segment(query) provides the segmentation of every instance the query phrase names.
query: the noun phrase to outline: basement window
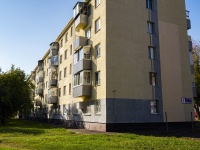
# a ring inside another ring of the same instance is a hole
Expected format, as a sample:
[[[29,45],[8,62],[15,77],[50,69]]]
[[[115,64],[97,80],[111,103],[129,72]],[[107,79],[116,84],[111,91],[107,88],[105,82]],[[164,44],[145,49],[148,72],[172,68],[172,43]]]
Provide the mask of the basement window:
[[[151,110],[151,114],[157,114],[158,112],[158,101],[157,100],[153,100],[150,102]]]

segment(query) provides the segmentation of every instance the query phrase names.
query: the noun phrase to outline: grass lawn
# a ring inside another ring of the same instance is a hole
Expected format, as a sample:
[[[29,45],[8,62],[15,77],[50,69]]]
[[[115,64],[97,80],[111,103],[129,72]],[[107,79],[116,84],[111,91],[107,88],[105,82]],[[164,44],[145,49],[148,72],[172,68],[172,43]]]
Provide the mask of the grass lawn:
[[[10,121],[6,127],[0,126],[0,149],[15,149],[19,150],[28,149],[43,150],[47,149],[58,150],[62,149],[69,150],[81,150],[79,149],[88,150],[113,150],[117,149],[122,150],[127,150],[125,149],[131,150],[135,149],[138,150],[142,149],[149,150],[155,150],[157,149],[162,150],[166,149],[173,150],[200,150],[200,140],[189,138],[164,137],[145,136],[141,135],[120,133],[122,134],[87,134],[75,133],[71,131],[67,130],[63,128],[55,128],[55,127],[33,122],[24,120],[19,120],[15,119]]]

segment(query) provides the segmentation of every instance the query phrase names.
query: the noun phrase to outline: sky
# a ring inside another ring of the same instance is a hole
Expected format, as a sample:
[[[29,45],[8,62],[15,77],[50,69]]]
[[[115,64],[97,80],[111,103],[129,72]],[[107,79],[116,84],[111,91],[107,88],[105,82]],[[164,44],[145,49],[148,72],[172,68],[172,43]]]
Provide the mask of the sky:
[[[42,58],[49,48],[49,44],[55,40],[66,25],[73,15],[73,8],[78,0],[0,0],[0,67],[4,71],[9,70],[12,64],[13,64],[23,70],[28,74],[36,67],[38,60],[42,59]],[[192,27],[188,32],[192,37],[195,41],[200,41],[200,16],[199,18],[200,10],[200,0],[186,0],[186,9],[190,11],[190,16]]]

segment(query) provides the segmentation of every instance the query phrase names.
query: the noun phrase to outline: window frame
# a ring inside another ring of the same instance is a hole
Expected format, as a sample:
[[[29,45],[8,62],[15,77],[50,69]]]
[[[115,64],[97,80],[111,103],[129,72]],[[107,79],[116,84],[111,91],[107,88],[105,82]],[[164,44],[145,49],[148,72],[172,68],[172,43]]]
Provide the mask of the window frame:
[[[64,78],[68,77],[67,76],[67,67],[65,67],[64,70]]]
[[[101,29],[101,18],[100,17],[96,19],[95,22],[95,33],[99,32]],[[97,29],[97,27],[98,27],[98,28]]]
[[[101,1],[102,0],[95,0],[95,8],[96,8],[100,5]]]
[[[149,59],[154,60],[156,59],[156,47],[154,46],[148,46]]]
[[[159,85],[158,84],[157,73],[155,72],[149,72],[149,79],[150,85],[155,86]]]
[[[159,101],[157,100],[151,100],[150,103],[150,108],[151,114],[158,114],[159,112]]]
[[[98,71],[96,72],[95,73],[95,86],[100,86],[101,84],[101,73],[102,72]]]
[[[101,55],[101,44],[99,42],[95,47],[96,54],[96,58],[99,58]]]
[[[147,21],[147,32],[150,34],[154,34],[155,32],[155,23],[151,21]]]
[[[67,58],[67,54],[68,50],[66,49],[64,53],[64,57],[66,61]]]
[[[63,96],[66,96],[66,86],[63,86]]]

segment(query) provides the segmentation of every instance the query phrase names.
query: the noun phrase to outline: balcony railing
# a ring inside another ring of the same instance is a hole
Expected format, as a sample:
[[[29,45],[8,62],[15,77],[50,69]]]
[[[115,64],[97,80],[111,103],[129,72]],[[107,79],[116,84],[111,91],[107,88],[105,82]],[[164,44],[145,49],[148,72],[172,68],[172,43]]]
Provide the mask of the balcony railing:
[[[83,14],[78,14],[80,15],[76,18],[75,23],[75,28],[78,29],[84,29],[88,24],[88,16]]]
[[[92,61],[89,59],[83,59],[81,60],[74,65],[74,74],[75,74],[83,70],[91,70],[92,68]]]
[[[79,85],[81,86],[74,87],[73,90],[73,97],[80,97],[91,96],[91,85]]]
[[[39,100],[36,101],[36,106],[41,106],[42,104],[43,103]]]
[[[74,51],[75,51],[81,48],[82,47],[87,45],[88,44],[87,39],[88,38],[84,37],[79,36],[74,42]]]
[[[52,88],[48,90],[48,103],[51,104],[57,103],[58,99],[58,97],[57,88]]]

